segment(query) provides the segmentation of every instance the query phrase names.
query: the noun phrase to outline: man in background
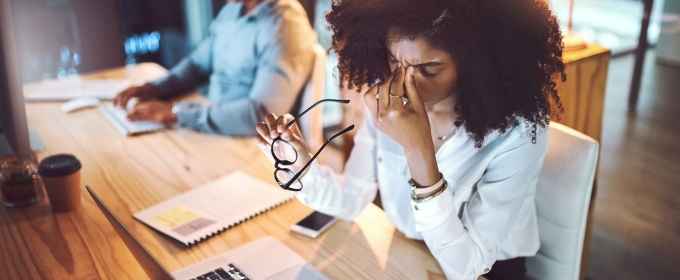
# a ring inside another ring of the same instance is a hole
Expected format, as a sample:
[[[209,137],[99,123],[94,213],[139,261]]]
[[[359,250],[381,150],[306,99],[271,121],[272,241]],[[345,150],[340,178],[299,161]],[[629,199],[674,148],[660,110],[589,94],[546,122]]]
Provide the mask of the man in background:
[[[268,113],[282,114],[290,112],[312,71],[315,56],[313,49],[317,39],[304,10],[297,0],[229,0],[211,24],[209,36],[201,42],[197,48],[169,71],[168,75],[139,87],[132,87],[118,94],[114,99],[114,105],[125,108],[129,100],[134,97],[140,101],[127,113],[130,121],[149,120],[168,125],[177,125],[197,131],[232,136],[254,136],[256,124]],[[189,92],[208,82],[207,98],[210,104],[202,104],[186,101],[173,104],[160,100]]]

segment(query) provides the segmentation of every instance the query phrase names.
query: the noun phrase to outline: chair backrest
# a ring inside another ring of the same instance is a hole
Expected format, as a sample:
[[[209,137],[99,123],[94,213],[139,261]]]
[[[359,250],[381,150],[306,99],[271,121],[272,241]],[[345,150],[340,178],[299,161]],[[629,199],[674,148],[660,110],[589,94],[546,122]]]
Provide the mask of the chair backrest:
[[[295,112],[298,114],[316,102],[324,98],[324,92],[326,76],[326,62],[327,58],[326,51],[320,44],[316,43],[313,49],[315,54],[313,70],[302,93],[303,94],[300,105],[300,112]],[[324,143],[323,132],[323,104],[320,104],[298,121],[298,124],[303,135],[312,152],[314,152]]]
[[[533,279],[568,280],[577,280],[579,276],[587,216],[598,158],[598,142],[579,132],[560,124],[552,122],[548,130],[548,149],[543,166],[540,172],[535,197],[541,246],[536,256],[527,259],[528,276]]]

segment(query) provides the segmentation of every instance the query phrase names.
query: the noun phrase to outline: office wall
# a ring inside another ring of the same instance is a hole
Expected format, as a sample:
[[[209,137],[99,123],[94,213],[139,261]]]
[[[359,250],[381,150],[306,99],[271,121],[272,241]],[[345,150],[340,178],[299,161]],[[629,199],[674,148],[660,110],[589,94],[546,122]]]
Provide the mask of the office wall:
[[[98,70],[123,65],[124,61],[124,54],[121,39],[121,27],[116,0],[16,0],[11,3],[21,74],[23,82],[31,82],[43,79],[50,79],[62,75]]]
[[[73,5],[80,41],[82,60],[79,71],[86,72],[120,66],[124,65],[124,52],[121,40],[121,25],[117,5],[115,0],[71,0]]]
[[[315,10],[316,4],[318,0],[299,0],[299,1],[305,10],[312,25],[314,24],[315,14]]]

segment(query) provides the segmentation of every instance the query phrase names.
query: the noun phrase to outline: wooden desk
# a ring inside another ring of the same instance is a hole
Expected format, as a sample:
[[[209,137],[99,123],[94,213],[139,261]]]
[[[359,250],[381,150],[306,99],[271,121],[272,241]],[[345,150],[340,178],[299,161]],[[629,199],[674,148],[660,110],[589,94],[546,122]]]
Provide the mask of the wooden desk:
[[[388,221],[384,212],[370,204],[353,223],[340,221],[315,240],[289,232],[289,226],[313,211],[295,200],[278,207],[188,249],[184,248],[132,218],[133,213],[159,202],[237,170],[272,183],[273,167],[255,145],[253,140],[206,135],[183,130],[173,130],[133,137],[123,137],[96,108],[67,114],[60,111],[60,103],[29,103],[26,107],[30,127],[40,132],[48,148],[37,155],[40,159],[56,153],[71,153],[82,161],[82,184],[91,186],[108,205],[162,264],[170,271],[201,261],[229,249],[267,235],[277,238],[331,279],[443,279],[442,271],[424,243],[407,239]],[[47,198],[30,208],[16,209],[0,208],[0,274],[2,279],[142,279],[147,277],[83,187],[81,198],[83,209],[67,213],[52,213]],[[137,83],[162,75],[166,71],[156,64],[144,64],[128,69],[122,68],[86,75],[87,78],[117,78],[130,77]]]

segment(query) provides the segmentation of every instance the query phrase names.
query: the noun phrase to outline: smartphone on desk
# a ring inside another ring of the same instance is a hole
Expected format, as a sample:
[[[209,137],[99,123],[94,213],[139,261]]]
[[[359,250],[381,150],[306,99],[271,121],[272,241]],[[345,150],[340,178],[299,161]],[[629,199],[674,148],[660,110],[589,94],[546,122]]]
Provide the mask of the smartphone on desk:
[[[306,217],[296,224],[291,226],[291,230],[300,234],[313,238],[317,237],[335,222],[338,220],[337,218],[315,211],[313,213]]]

